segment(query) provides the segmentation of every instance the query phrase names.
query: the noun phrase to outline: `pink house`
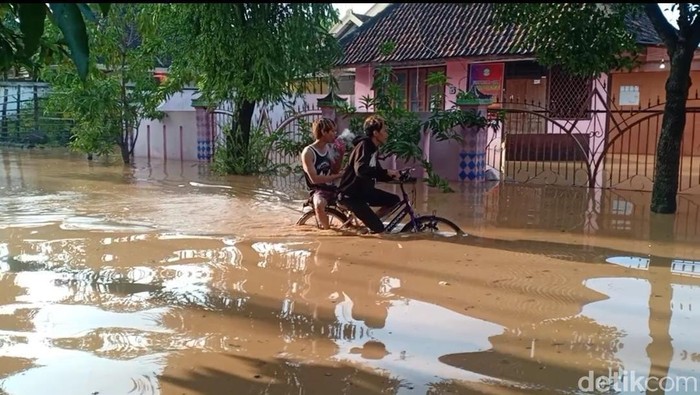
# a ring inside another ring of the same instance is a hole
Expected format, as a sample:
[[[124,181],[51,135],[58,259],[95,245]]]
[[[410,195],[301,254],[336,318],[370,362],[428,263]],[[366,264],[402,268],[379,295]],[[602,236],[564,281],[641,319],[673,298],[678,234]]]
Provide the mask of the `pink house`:
[[[393,3],[383,6],[381,11],[340,38],[345,53],[337,65],[342,70],[354,69],[354,105],[361,111],[369,111],[362,106],[362,96],[372,96],[373,71],[382,63],[392,66],[396,82],[404,89],[407,109],[419,112],[429,111],[430,96],[436,92],[426,84],[426,77],[432,72],[442,72],[447,76],[449,84],[445,89],[444,109],[453,108],[458,90],[466,90],[475,85],[483,92],[492,95],[494,102],[489,109],[507,109],[509,115],[503,129],[508,138],[492,132],[489,136],[488,164],[512,179],[534,179],[537,174],[516,169],[509,170],[507,165],[519,166],[524,162],[585,162],[589,177],[582,179],[576,175],[564,177],[566,183],[579,185],[606,186],[605,155],[631,151],[639,156],[654,156],[655,144],[645,144],[623,143],[609,129],[610,118],[617,116],[614,112],[644,107],[653,102],[664,104],[658,97],[662,92],[668,73],[664,45],[645,14],[627,24],[642,49],[642,66],[630,72],[612,71],[595,79],[578,78],[567,74],[557,67],[549,68],[537,64],[534,51],[518,49],[516,45],[523,33],[514,27],[498,31],[492,24],[492,3]],[[380,47],[387,42],[394,42],[395,50],[388,56],[381,56]],[[637,139],[642,134],[634,132]],[[692,70],[700,70],[695,64]]]

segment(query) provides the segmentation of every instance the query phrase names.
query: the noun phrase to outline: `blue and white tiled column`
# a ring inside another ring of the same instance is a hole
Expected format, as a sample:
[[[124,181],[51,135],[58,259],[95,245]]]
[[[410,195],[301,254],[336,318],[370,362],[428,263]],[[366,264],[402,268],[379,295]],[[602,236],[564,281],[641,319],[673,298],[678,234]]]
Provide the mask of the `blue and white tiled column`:
[[[472,182],[485,181],[487,142],[487,132],[486,128],[472,127],[462,127],[461,133],[463,138],[459,161],[459,180],[465,182]],[[476,104],[458,104],[461,111],[472,111],[484,117],[487,117],[487,107],[491,100],[487,100],[482,103]]]
[[[213,148],[211,120],[211,114],[205,106],[195,106],[196,112],[197,138],[197,159],[201,162],[208,162],[212,160]]]
[[[481,129],[471,128],[464,131],[462,149],[460,153],[459,172],[459,179],[462,181],[485,181],[486,157],[486,129]]]

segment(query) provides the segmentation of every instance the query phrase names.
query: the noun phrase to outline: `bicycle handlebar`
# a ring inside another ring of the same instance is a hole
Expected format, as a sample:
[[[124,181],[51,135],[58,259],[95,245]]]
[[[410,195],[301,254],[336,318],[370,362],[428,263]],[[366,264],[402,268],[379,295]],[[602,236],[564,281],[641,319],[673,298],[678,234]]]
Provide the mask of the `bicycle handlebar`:
[[[410,176],[410,174],[416,169],[412,168],[406,168],[399,170],[399,176],[397,180],[395,180],[399,183],[416,183],[418,178]]]

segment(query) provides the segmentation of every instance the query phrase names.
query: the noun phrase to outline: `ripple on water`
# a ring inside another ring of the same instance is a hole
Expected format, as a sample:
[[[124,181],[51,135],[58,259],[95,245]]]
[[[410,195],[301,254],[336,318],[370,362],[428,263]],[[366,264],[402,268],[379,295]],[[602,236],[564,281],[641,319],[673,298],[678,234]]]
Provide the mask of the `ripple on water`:
[[[101,217],[73,216],[64,219],[60,226],[61,229],[68,230],[77,230],[100,231],[108,232],[111,231],[117,231],[122,232],[126,231],[135,232],[147,232],[156,228],[151,224],[153,223],[132,221],[114,221]]]
[[[75,214],[75,210],[71,206],[85,196],[83,194],[74,192],[60,192],[49,194],[36,194],[36,191],[19,191],[18,193],[7,196],[0,196],[0,229],[12,227],[37,227],[61,222],[65,219]]]

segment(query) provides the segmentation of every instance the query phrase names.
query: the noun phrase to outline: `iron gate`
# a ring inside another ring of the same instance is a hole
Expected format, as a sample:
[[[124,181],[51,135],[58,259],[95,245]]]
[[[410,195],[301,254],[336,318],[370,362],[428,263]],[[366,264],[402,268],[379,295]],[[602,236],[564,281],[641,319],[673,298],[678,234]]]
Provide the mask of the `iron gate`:
[[[614,96],[608,98],[606,85],[598,83],[592,85],[585,101],[591,105],[579,116],[570,120],[556,117],[552,108],[540,103],[514,100],[497,103],[498,111],[503,111],[505,118],[501,129],[505,143],[505,160],[501,170],[505,179],[522,183],[564,185],[632,190],[651,191],[654,179],[656,149],[662,123],[664,104],[660,99],[637,106],[621,108]],[[697,92],[687,102],[686,126],[681,144],[681,162],[679,178],[679,192],[688,192],[694,189],[700,190],[700,158],[695,159],[696,154],[700,155],[700,120],[696,116],[700,109],[700,99]]]

